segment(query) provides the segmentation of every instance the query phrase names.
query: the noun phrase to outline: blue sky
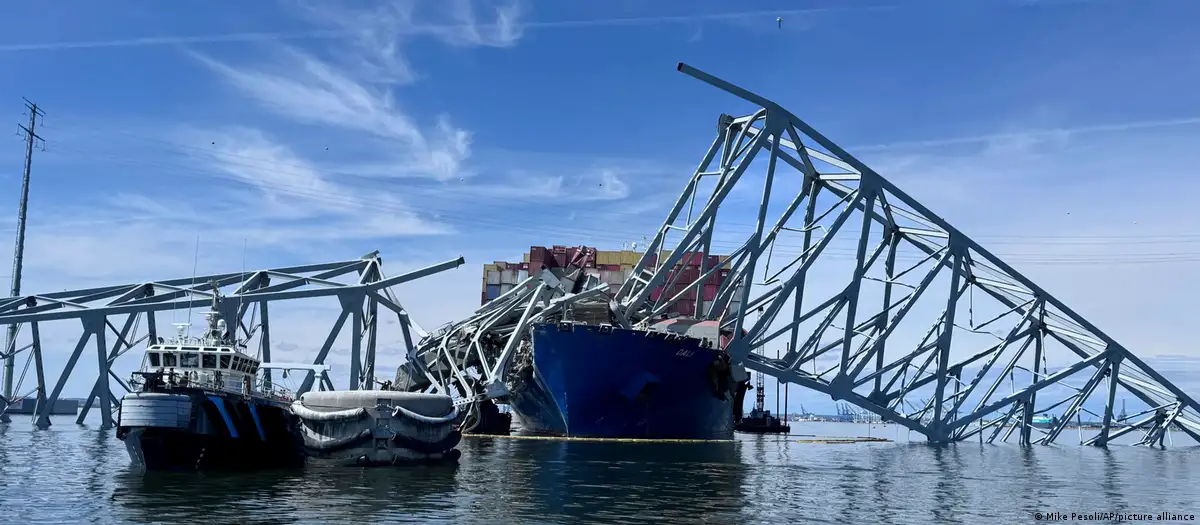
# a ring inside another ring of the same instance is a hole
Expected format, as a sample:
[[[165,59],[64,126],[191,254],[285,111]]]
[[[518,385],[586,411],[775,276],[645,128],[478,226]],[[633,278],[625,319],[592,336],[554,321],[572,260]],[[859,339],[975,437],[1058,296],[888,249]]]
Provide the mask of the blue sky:
[[[1195,228],[1200,187],[1190,169],[1199,159],[1200,97],[1194,72],[1200,37],[1189,31],[1200,4],[1181,1],[982,0],[973,2],[653,2],[555,3],[403,2],[64,2],[55,10],[24,3],[10,6],[0,28],[0,114],[20,122],[22,95],[43,106],[46,150],[35,153],[25,290],[40,291],[190,275],[198,235],[200,273],[342,259],[380,249],[391,273],[464,255],[469,265],[398,290],[423,326],[458,319],[477,305],[479,265],[497,259],[514,260],[531,245],[587,243],[609,249],[652,233],[712,139],[718,114],[747,112],[746,104],[674,71],[681,60],[777,100],[1144,356],[1200,356],[1184,330],[1195,312],[1200,234]],[[304,357],[335,319],[322,304],[272,318],[296,324],[276,340]],[[23,148],[15,136],[0,153],[0,217],[14,217]],[[793,406],[821,407],[793,389]],[[56,372],[68,346],[49,358]],[[67,390],[86,391],[86,373]]]

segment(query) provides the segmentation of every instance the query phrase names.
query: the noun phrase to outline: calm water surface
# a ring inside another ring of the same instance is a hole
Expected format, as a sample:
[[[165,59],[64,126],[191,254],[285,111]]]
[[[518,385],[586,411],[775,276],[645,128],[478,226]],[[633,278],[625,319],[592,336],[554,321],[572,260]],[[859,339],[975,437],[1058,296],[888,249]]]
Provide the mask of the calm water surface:
[[[73,418],[58,418],[50,431],[34,432],[27,417],[17,416],[12,424],[0,424],[0,523],[452,523],[456,524],[535,523],[1033,523],[1035,511],[1089,512],[1104,511],[1200,513],[1200,447],[1185,446],[1175,432],[1176,448],[1163,450],[1115,445],[1108,450],[1077,446],[1069,429],[1056,446],[1022,449],[1014,445],[963,443],[941,448],[907,440],[896,426],[794,423],[793,436],[740,436],[734,444],[619,444],[476,438],[463,439],[460,465],[396,469],[323,468],[242,475],[196,474],[142,474],[131,471],[122,443],[109,433],[74,424]],[[801,435],[864,436],[870,434],[897,440],[893,443],[829,444],[800,443]]]

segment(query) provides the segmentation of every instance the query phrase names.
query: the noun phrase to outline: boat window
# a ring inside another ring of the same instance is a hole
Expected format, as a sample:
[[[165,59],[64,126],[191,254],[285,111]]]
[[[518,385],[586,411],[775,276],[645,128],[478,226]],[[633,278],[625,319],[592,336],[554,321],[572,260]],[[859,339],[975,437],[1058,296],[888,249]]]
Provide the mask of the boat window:
[[[149,358],[149,362],[151,367],[157,367],[161,366],[160,359],[160,354],[156,352],[148,353]]]
[[[252,363],[249,372],[251,375],[255,375],[257,373],[258,369],[258,365]]]
[[[194,353],[186,353],[181,355],[180,362],[180,367],[199,367],[199,358],[198,354]]]
[[[218,351],[225,352],[230,352],[230,349],[228,348],[223,347],[218,349],[220,350]]]
[[[230,360],[231,356],[227,355],[220,355],[220,369],[230,369]]]
[[[163,353],[163,367],[173,367],[177,366],[177,354],[167,352],[169,353]]]
[[[243,360],[237,356],[233,356],[233,364],[232,369],[236,371],[242,371]]]
[[[206,354],[208,353],[202,355],[202,367],[210,369],[217,367],[217,356],[212,354]]]

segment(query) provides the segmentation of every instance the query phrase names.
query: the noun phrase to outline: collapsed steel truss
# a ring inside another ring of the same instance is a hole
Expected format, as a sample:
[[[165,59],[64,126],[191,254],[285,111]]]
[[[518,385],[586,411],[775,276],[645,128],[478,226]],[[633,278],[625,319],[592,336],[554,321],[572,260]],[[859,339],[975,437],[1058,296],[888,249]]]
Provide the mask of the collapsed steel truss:
[[[687,290],[651,301],[651,291],[679,279],[676,264],[689,253],[711,253],[712,244],[722,239],[717,209],[737,206],[729,196],[736,185],[763,171],[761,197],[751,204],[757,221],[748,238],[729,256],[730,273],[710,305],[697,304],[697,317],[720,320],[735,336],[726,350],[745,367],[843,399],[941,443],[989,433],[988,442],[1019,430],[1021,443],[1051,443],[1085,412],[1101,420],[1098,433],[1083,442],[1102,446],[1122,434],[1145,428],[1142,443],[1158,442],[1171,425],[1200,442],[1200,405],[1123,346],[778,104],[681,63],[678,70],[760,107],[744,118],[721,116],[718,136],[616,299],[616,317],[627,328],[654,317],[686,293],[701,286],[717,268],[701,267],[701,278]],[[854,262],[828,296],[810,299],[816,284],[829,285],[827,276],[812,278],[813,268],[840,255]],[[1120,422],[1113,418],[1118,392],[1138,398],[1150,409]],[[939,289],[935,320],[921,324],[918,312]],[[767,358],[762,349],[784,337],[788,350],[781,359]],[[1084,405],[1102,383],[1106,385],[1101,414]],[[799,237],[794,256],[779,269],[779,254],[789,252],[783,236]],[[798,186],[795,196],[773,202],[773,187]],[[896,341],[905,332],[925,335],[909,347]],[[992,304],[989,321],[976,322],[987,300]],[[851,243],[839,254],[835,242],[843,232]],[[740,305],[730,308],[732,295],[742,283]],[[978,335],[989,343],[963,353]],[[774,203],[779,213],[773,226],[766,221]],[[702,193],[701,184],[716,179],[711,193]],[[1045,415],[1063,409],[1062,416],[1045,423]],[[666,247],[671,255],[650,261]],[[672,232],[683,236],[668,244]],[[1035,428],[1035,416],[1046,429]]]
[[[514,389],[512,374],[516,362],[530,359],[528,331],[532,324],[557,320],[574,305],[586,302],[597,303],[606,309],[608,285],[584,273],[580,265],[571,264],[566,270],[553,271],[545,269],[515,285],[511,290],[488,302],[465,319],[442,326],[420,341],[410,359],[398,369],[394,387],[401,390],[435,392],[452,396],[458,405],[469,405],[487,399],[502,399]]]
[[[220,274],[0,299],[0,326],[16,325],[20,333],[29,332],[28,343],[21,345],[16,338],[0,355],[12,359],[28,351],[23,372],[9,389],[14,392],[9,400],[0,399],[0,415],[14,402],[32,396],[37,402],[35,413],[37,427],[48,428],[50,413],[88,342],[94,338],[99,372],[92,391],[76,420],[81,424],[94,403],[99,403],[104,430],[112,426],[112,416],[121,399],[112,392],[110,378],[129,392],[129,386],[111,370],[114,361],[141,342],[159,340],[154,312],[209,307],[215,299],[222,317],[228,320],[243,341],[250,341],[256,336],[264,371],[264,384],[271,385],[271,327],[269,321],[269,304],[279,301],[335,296],[343,308],[311,365],[277,366],[273,368],[309,369],[296,395],[309,391],[318,380],[320,388],[334,389],[324,362],[348,319],[350,323],[350,352],[349,389],[374,389],[379,305],[396,314],[408,356],[414,351],[414,336],[425,336],[393,294],[389,287],[461,266],[465,260],[458,259],[392,277],[385,277],[377,251],[360,259],[256,271]],[[48,321],[73,320],[82,322],[83,332],[49,394],[43,368],[41,326]],[[25,392],[20,391],[31,362],[34,367],[37,386]],[[146,329],[143,337],[136,336],[143,317]],[[358,274],[351,283],[335,280]],[[232,293],[221,292],[232,287]]]

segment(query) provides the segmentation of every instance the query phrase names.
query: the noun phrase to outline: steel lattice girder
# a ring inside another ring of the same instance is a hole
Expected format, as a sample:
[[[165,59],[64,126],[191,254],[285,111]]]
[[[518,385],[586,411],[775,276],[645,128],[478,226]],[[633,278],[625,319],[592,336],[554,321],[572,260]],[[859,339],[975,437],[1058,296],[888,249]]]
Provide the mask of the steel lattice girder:
[[[760,107],[755,113],[739,118],[721,115],[718,136],[617,298],[620,321],[627,327],[649,319],[688,291],[650,301],[650,291],[679,278],[675,266],[689,252],[709,253],[722,234],[717,209],[730,206],[731,191],[761,171],[762,197],[752,204],[757,219],[748,239],[739,236],[729,260],[730,275],[709,305],[697,304],[697,316],[717,320],[734,334],[727,351],[748,368],[843,399],[924,435],[932,442],[963,440],[990,430],[989,442],[1007,428],[1004,439],[1018,429],[1022,443],[1052,443],[1072,420],[1087,412],[1102,421],[1098,434],[1082,442],[1104,445],[1116,436],[1149,424],[1141,443],[1153,443],[1172,425],[1200,442],[1200,409],[1195,400],[1098,328],[782,107],[769,100],[681,63],[678,70]],[[1134,396],[1150,409],[1117,422],[1113,413],[1118,392]],[[807,280],[818,266],[841,257],[844,281],[830,288],[827,276]],[[781,271],[768,271],[777,257],[788,250],[779,240],[792,233],[803,239]],[[1033,427],[1034,416],[1063,408],[1063,417],[1044,430]],[[762,350],[784,336],[788,350],[781,359],[768,358]],[[1090,410],[1084,404],[1103,382],[1103,413]],[[773,189],[791,184],[800,188],[777,204]],[[916,305],[933,305],[940,314],[922,322]],[[958,355],[977,335],[990,340],[982,348]],[[703,256],[696,289],[718,268],[708,268]],[[814,303],[805,295],[821,285],[831,290]],[[976,322],[983,300],[991,303],[990,320]],[[924,334],[915,344],[897,343],[901,333]],[[704,180],[717,179],[710,195],[699,191]],[[731,309],[733,294],[742,283],[740,305]],[[779,215],[773,226],[767,222],[772,203]],[[834,244],[839,237],[850,241],[842,254]],[[666,248],[672,252],[651,264],[651,256]],[[671,232],[684,232],[678,242],[666,243]],[[748,313],[760,312],[752,324]],[[760,269],[764,280],[752,280]],[[1000,393],[1006,378],[1009,392]]]
[[[50,426],[49,413],[61,393],[75,365],[90,340],[95,339],[99,376],[76,421],[81,423],[94,402],[100,402],[103,429],[111,427],[113,406],[120,399],[110,391],[108,379],[111,375],[127,392],[130,388],[111,371],[112,362],[139,343],[159,339],[153,312],[209,307],[217,293],[222,316],[229,320],[245,341],[257,335],[263,363],[271,363],[269,306],[272,302],[334,296],[340,300],[343,309],[313,363],[322,366],[346,322],[350,321],[351,363],[349,389],[371,389],[374,385],[378,306],[396,313],[404,339],[406,355],[414,354],[413,331],[421,338],[425,335],[391,292],[390,287],[458,267],[465,262],[460,258],[392,277],[385,277],[377,251],[360,259],[255,271],[209,275],[0,299],[0,325],[29,326],[30,342],[22,346],[15,342],[1,354],[8,356],[31,350],[26,363],[34,362],[38,388],[27,393],[16,393],[12,402],[35,394],[37,399],[36,422],[41,429]],[[50,321],[79,319],[84,330],[49,395],[42,365],[42,346],[39,324]],[[310,370],[296,395],[312,389],[319,366]],[[319,378],[323,387],[334,388],[328,374],[322,371]],[[137,339],[136,329],[143,316],[147,329],[145,335]],[[352,284],[333,280],[356,273],[357,277]],[[122,316],[126,317],[120,330],[110,319]],[[270,369],[264,365],[264,382],[270,385]],[[105,344],[109,333],[115,336],[111,348]],[[0,403],[0,414],[7,409],[10,401]]]
[[[433,392],[453,396],[457,405],[468,405],[486,399],[502,398],[508,394],[510,364],[520,344],[534,324],[555,318],[571,305],[584,301],[609,300],[605,294],[608,285],[578,270],[561,278],[546,268],[514,286],[512,290],[488,302],[465,319],[440,327],[419,342],[413,358],[399,368],[395,387],[400,389]],[[570,293],[579,278],[584,278],[580,293]]]

